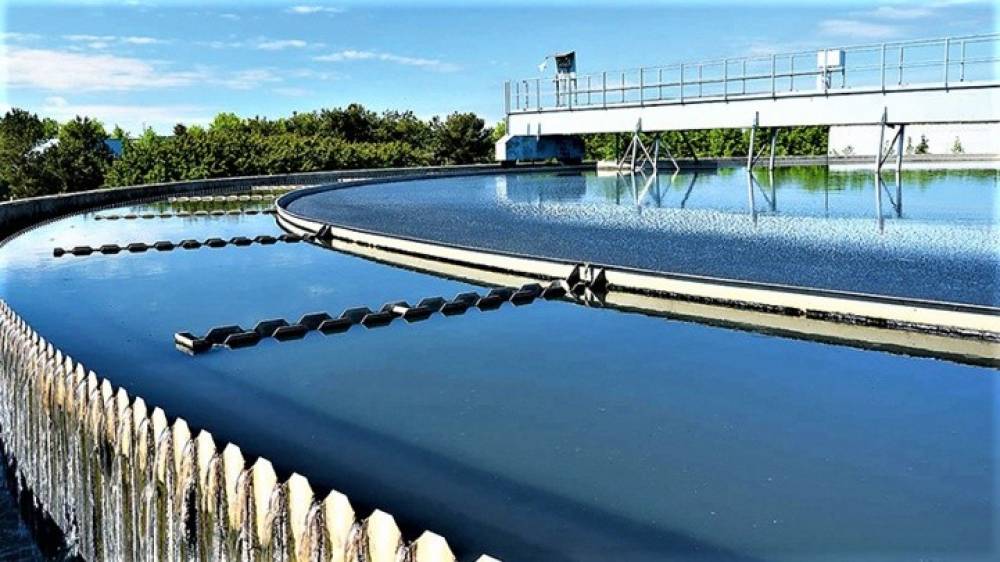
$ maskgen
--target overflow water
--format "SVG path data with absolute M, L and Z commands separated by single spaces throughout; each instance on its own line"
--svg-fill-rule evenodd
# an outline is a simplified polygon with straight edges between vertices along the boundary
M 305 244 L 53 258 L 52 247 L 281 233 L 267 215 L 104 221 L 83 213 L 36 228 L 0 247 L 0 296 L 40 335 L 97 373 L 190 425 L 211 431 L 216 443 L 237 442 L 247 459 L 270 458 L 280 479 L 295 471 L 307 477 L 319 497 L 331 488 L 345 493 L 361 518 L 377 507 L 394 515 L 409 539 L 425 528 L 445 536 L 462 561 L 486 552 L 502 560 L 907 560 L 932 557 L 986 562 L 1000 553 L 1000 533 L 994 513 L 1000 499 L 996 370 L 981 367 L 788 338 L 552 301 L 496 312 L 470 311 L 461 316 L 367 330 L 357 326 L 335 337 L 311 333 L 297 342 L 264 341 L 252 348 L 187 356 L 173 348 L 173 333 L 327 311 L 336 316 L 341 309 L 482 289 L 468 283 L 401 269 Z M 674 229 L 683 211 L 665 204 L 667 231 L 655 230 L 661 207 L 610 205 L 603 177 L 547 176 L 469 178 L 332 191 L 323 206 L 370 228 L 421 229 L 423 239 L 458 233 L 459 220 L 482 241 L 505 234 L 516 245 L 549 228 L 566 230 L 546 245 L 576 252 L 576 232 L 630 234 L 606 249 L 634 242 L 664 259 L 669 255 L 651 237 Z M 969 276 L 989 254 L 994 219 L 956 194 L 968 189 L 996 190 L 993 180 L 947 180 L 954 212 L 914 216 L 919 228 L 963 229 L 975 238 L 951 235 L 935 244 L 968 244 Z M 846 212 L 840 219 L 809 215 L 814 198 L 787 187 L 778 204 L 802 210 L 789 221 L 827 221 L 840 235 L 868 240 L 876 221 Z M 755 232 L 729 204 L 723 184 L 706 190 L 723 220 L 711 228 Z M 76 540 L 134 532 L 137 522 L 125 520 L 122 528 L 94 529 L 82 518 L 71 535 Z M 944 258 L 909 241 L 899 255 Z M 885 241 L 910 225 L 887 217 Z M 163 206 L 134 206 L 101 213 L 140 213 Z M 110 507 L 123 501 L 120 488 L 102 500 Z M 782 275 L 808 275 L 801 264 L 781 270 Z M 917 214 L 919 197 L 936 187 L 906 195 Z M 459 218 L 440 224 L 439 206 Z M 866 198 L 844 187 L 841 201 Z M 757 225 L 785 216 L 761 213 Z M 173 525 L 164 544 L 180 541 Z M 708 249 L 694 263 L 710 264 Z

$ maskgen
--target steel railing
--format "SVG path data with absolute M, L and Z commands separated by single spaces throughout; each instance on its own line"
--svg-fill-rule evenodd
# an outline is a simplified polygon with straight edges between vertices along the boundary
M 638 106 L 712 99 L 726 100 L 747 97 L 826 94 L 832 91 L 875 90 L 889 91 L 916 87 L 945 89 L 972 82 L 995 81 L 1000 74 L 1000 32 L 934 39 L 893 42 L 683 63 L 579 75 L 569 78 L 540 77 L 508 81 L 504 85 L 505 113 L 570 110 L 576 108 Z M 820 53 L 843 51 L 843 57 L 839 66 L 819 66 Z

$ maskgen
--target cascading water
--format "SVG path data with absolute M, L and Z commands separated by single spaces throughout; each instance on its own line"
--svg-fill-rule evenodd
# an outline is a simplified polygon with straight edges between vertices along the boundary
M 51 518 L 63 533 L 70 553 L 94 561 L 222 561 L 453 562 L 455 558 L 444 539 L 428 531 L 412 542 L 405 541 L 393 518 L 380 510 L 359 521 L 345 496 L 333 490 L 322 500 L 316 498 L 307 480 L 298 474 L 279 482 L 270 462 L 261 458 L 248 467 L 239 448 L 230 444 L 219 450 L 208 432 L 192 436 L 184 419 L 169 423 L 163 411 L 155 408 L 150 413 L 141 397 L 134 400 L 45 341 L 0 300 L 0 439 L 16 462 L 17 482 L 33 491 L 37 510 Z M 479 562 L 494 560 L 484 555 Z

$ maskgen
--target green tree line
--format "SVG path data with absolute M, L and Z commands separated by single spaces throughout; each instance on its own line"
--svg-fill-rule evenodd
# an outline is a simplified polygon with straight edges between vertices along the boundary
M 492 160 L 491 130 L 482 119 L 471 113 L 454 113 L 443 119 L 421 120 L 411 112 L 389 111 L 379 114 L 353 103 L 345 108 L 325 109 L 276 119 L 242 118 L 230 113 L 219 114 L 208 127 L 176 125 L 171 136 L 162 136 L 149 129 L 133 139 L 118 127 L 109 135 L 98 121 L 81 116 L 61 125 L 20 109 L 13 109 L 0 118 L 0 198 L 18 198 L 114 186 L 218 177 L 345 169 L 478 163 Z M 122 155 L 115 159 L 104 141 L 109 138 L 122 139 Z
M 115 186 L 221 177 L 348 169 L 477 163 L 492 161 L 493 143 L 505 134 L 502 122 L 492 129 L 473 113 L 453 113 L 445 118 L 421 119 L 410 112 L 387 111 L 380 114 L 354 103 L 344 108 L 325 109 L 273 119 L 259 117 L 242 118 L 230 113 L 220 113 L 207 127 L 176 125 L 171 136 L 158 135 L 150 128 L 133 138 L 117 127 L 109 135 L 99 121 L 82 116 L 61 124 L 15 108 L 0 118 L 0 198 L 18 198 Z M 750 132 L 736 129 L 712 130 L 663 133 L 661 137 L 677 156 L 745 156 Z M 822 154 L 827 150 L 828 128 L 806 127 L 781 130 L 776 153 L 801 155 Z M 601 134 L 585 136 L 587 159 L 612 159 L 627 146 L 628 135 Z M 109 138 L 122 139 L 122 154 L 116 159 L 103 141 Z M 764 141 L 767 130 L 759 132 Z
M 661 141 L 665 143 L 676 158 L 689 157 L 693 154 L 699 157 L 746 157 L 749 147 L 750 133 L 749 129 L 710 129 L 681 132 L 677 131 L 669 131 L 660 134 Z M 781 129 L 778 133 L 775 151 L 778 156 L 795 155 L 801 156 L 814 155 L 826 155 L 828 148 L 828 127 L 817 126 L 813 127 L 798 127 Z M 617 134 L 596 134 L 585 136 L 586 158 L 594 160 L 612 160 L 627 148 L 631 135 Z M 765 148 L 764 155 L 768 149 L 763 146 L 768 141 L 770 129 L 761 129 L 756 132 L 755 143 L 755 151 Z M 653 135 L 644 132 L 641 136 L 648 147 L 652 145 Z

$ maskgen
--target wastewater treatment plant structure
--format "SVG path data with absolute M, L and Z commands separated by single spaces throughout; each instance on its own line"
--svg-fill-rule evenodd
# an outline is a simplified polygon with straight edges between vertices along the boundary
M 1000 350 L 996 153 L 943 159 L 903 155 L 904 130 L 924 126 L 999 127 L 998 33 L 578 75 L 572 53 L 558 55 L 556 78 L 513 81 L 503 87 L 508 135 L 497 143 L 497 165 L 324 172 L 191 181 L 51 196 L 0 204 L 0 437 L 7 480 L 40 540 L 86 560 L 279 560 L 373 562 L 479 560 L 994 560 L 1000 556 L 997 385 Z M 815 162 L 775 157 L 772 146 L 782 126 L 868 127 L 872 156 Z M 655 138 L 656 132 L 720 127 L 752 129 L 751 152 L 738 162 L 697 160 Z M 580 133 L 627 132 L 632 139 L 614 162 L 582 164 Z

